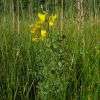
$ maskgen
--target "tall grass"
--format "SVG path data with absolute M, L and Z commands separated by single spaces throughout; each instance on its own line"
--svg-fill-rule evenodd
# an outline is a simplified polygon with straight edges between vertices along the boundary
M 14 12 L 14 8 L 13 1 L 11 0 L 8 2 L 5 0 L 3 0 L 4 8 L 3 12 L 1 13 L 0 20 L 0 100 L 99 100 L 100 96 L 100 40 L 100 21 L 99 17 L 95 17 L 92 14 L 88 19 L 84 19 L 82 23 L 77 23 L 77 17 L 73 14 L 70 13 L 73 12 L 73 8 L 70 9 L 68 14 L 64 12 L 63 22 L 59 20 L 61 16 L 58 17 L 58 21 L 50 32 L 50 37 L 46 41 L 39 43 L 35 43 L 31 41 L 31 35 L 29 27 L 30 24 L 34 23 L 37 15 L 31 11 L 35 8 L 32 5 L 32 1 L 30 0 L 29 7 L 26 13 L 21 7 L 21 11 L 19 11 L 19 5 L 23 4 L 21 1 L 17 0 L 17 10 L 18 11 Z M 62 38 L 59 34 L 63 31 Z M 63 23 L 63 29 L 61 26 L 60 23 Z M 73 3 L 70 0 L 69 4 Z

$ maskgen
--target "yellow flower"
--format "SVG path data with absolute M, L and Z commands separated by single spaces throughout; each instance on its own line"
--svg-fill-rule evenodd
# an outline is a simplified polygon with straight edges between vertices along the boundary
M 31 29 L 31 33 L 35 33 L 35 31 L 39 29 L 41 25 L 41 22 L 37 22 Z
M 41 22 L 44 23 L 45 21 L 45 14 L 39 13 L 38 12 L 38 16 Z
M 32 38 L 33 43 L 34 42 L 37 42 L 38 40 L 38 38 Z
M 40 24 L 38 23 L 36 23 L 34 27 L 37 29 L 40 28 Z
M 55 25 L 54 24 L 55 19 L 56 21 L 57 15 L 54 15 L 53 17 L 53 15 L 49 17 L 49 25 L 51 26 Z
M 46 30 L 41 30 L 41 35 L 43 41 L 46 36 Z

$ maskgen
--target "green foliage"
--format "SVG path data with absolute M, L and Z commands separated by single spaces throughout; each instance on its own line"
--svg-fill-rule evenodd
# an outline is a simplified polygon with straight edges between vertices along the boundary
M 12 0 L 8 0 L 11 2 L 6 2 L 6 0 L 0 0 L 0 12 L 1 10 L 0 17 L 0 100 L 75 100 L 99 100 L 100 96 L 100 39 L 100 31 L 99 14 L 96 14 L 97 17 L 94 19 L 94 15 L 88 16 L 88 19 L 84 19 L 83 23 L 77 23 L 77 16 L 75 11 L 73 6 L 72 0 L 63 0 L 69 5 L 64 7 L 65 11 L 68 9 L 69 13 L 64 13 L 64 27 L 62 37 L 60 31 L 60 16 L 58 18 L 58 22 L 48 31 L 48 35 L 44 41 L 38 42 L 32 42 L 29 27 L 29 25 L 36 22 L 35 18 L 36 14 L 32 13 L 35 5 L 37 11 L 41 10 L 40 4 L 40 0 L 30 0 L 30 2 L 27 0 L 13 0 L 15 7 L 16 11 L 14 13 L 11 4 Z M 49 5 L 50 12 L 54 13 L 56 9 L 50 6 L 55 6 L 55 0 L 46 0 L 45 4 Z M 88 5 L 85 0 L 86 8 L 90 7 L 94 8 L 91 11 L 97 10 L 97 3 L 91 3 L 91 6 L 87 6 L 90 4 L 90 0 L 88 0 Z M 21 12 L 18 16 L 18 3 L 20 8 L 19 11 Z M 58 8 L 60 9 L 60 0 L 59 0 Z M 72 17 L 75 15 L 76 19 Z M 59 10 L 59 16 L 60 12 Z

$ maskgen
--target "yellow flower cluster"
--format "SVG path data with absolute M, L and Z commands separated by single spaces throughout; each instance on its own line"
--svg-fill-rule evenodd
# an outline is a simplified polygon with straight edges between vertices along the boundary
M 43 22 L 44 24 L 46 17 L 45 19 L 46 15 L 47 14 L 44 14 L 38 13 L 38 16 L 42 24 Z
M 38 30 L 39 29 L 41 25 L 45 22 L 45 14 L 39 13 L 38 16 L 40 20 L 41 21 L 39 21 L 32 27 L 31 28 L 31 33 L 35 33 L 37 29 Z
M 35 33 L 37 29 L 38 30 L 39 29 L 42 23 L 41 22 L 37 22 L 32 28 L 31 26 L 31 33 Z
M 34 42 L 38 41 L 40 39 L 43 41 L 45 39 L 46 35 L 46 30 L 44 30 L 40 28 L 42 27 L 40 26 L 46 22 L 46 14 L 38 13 L 39 20 L 35 25 L 31 27 L 31 33 L 35 33 L 38 29 L 41 29 L 41 37 L 42 38 L 33 37 L 32 40 Z M 49 26 L 53 26 L 56 19 L 57 19 L 57 15 L 52 16 L 54 15 L 50 16 L 47 22 L 49 23 Z
M 57 15 L 54 15 L 53 17 L 53 15 L 49 17 L 49 26 L 53 26 L 56 19 L 57 19 Z

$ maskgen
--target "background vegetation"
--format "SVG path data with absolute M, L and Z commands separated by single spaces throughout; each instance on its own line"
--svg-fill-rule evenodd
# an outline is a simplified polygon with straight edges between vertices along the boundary
M 0 0 L 0 100 L 99 100 L 100 96 L 100 0 Z M 50 15 L 57 14 L 58 17 L 54 27 L 49 31 L 50 37 L 44 41 L 39 43 L 34 43 L 31 39 L 31 35 L 29 25 L 34 24 L 37 20 L 37 14 L 40 12 L 46 12 Z

